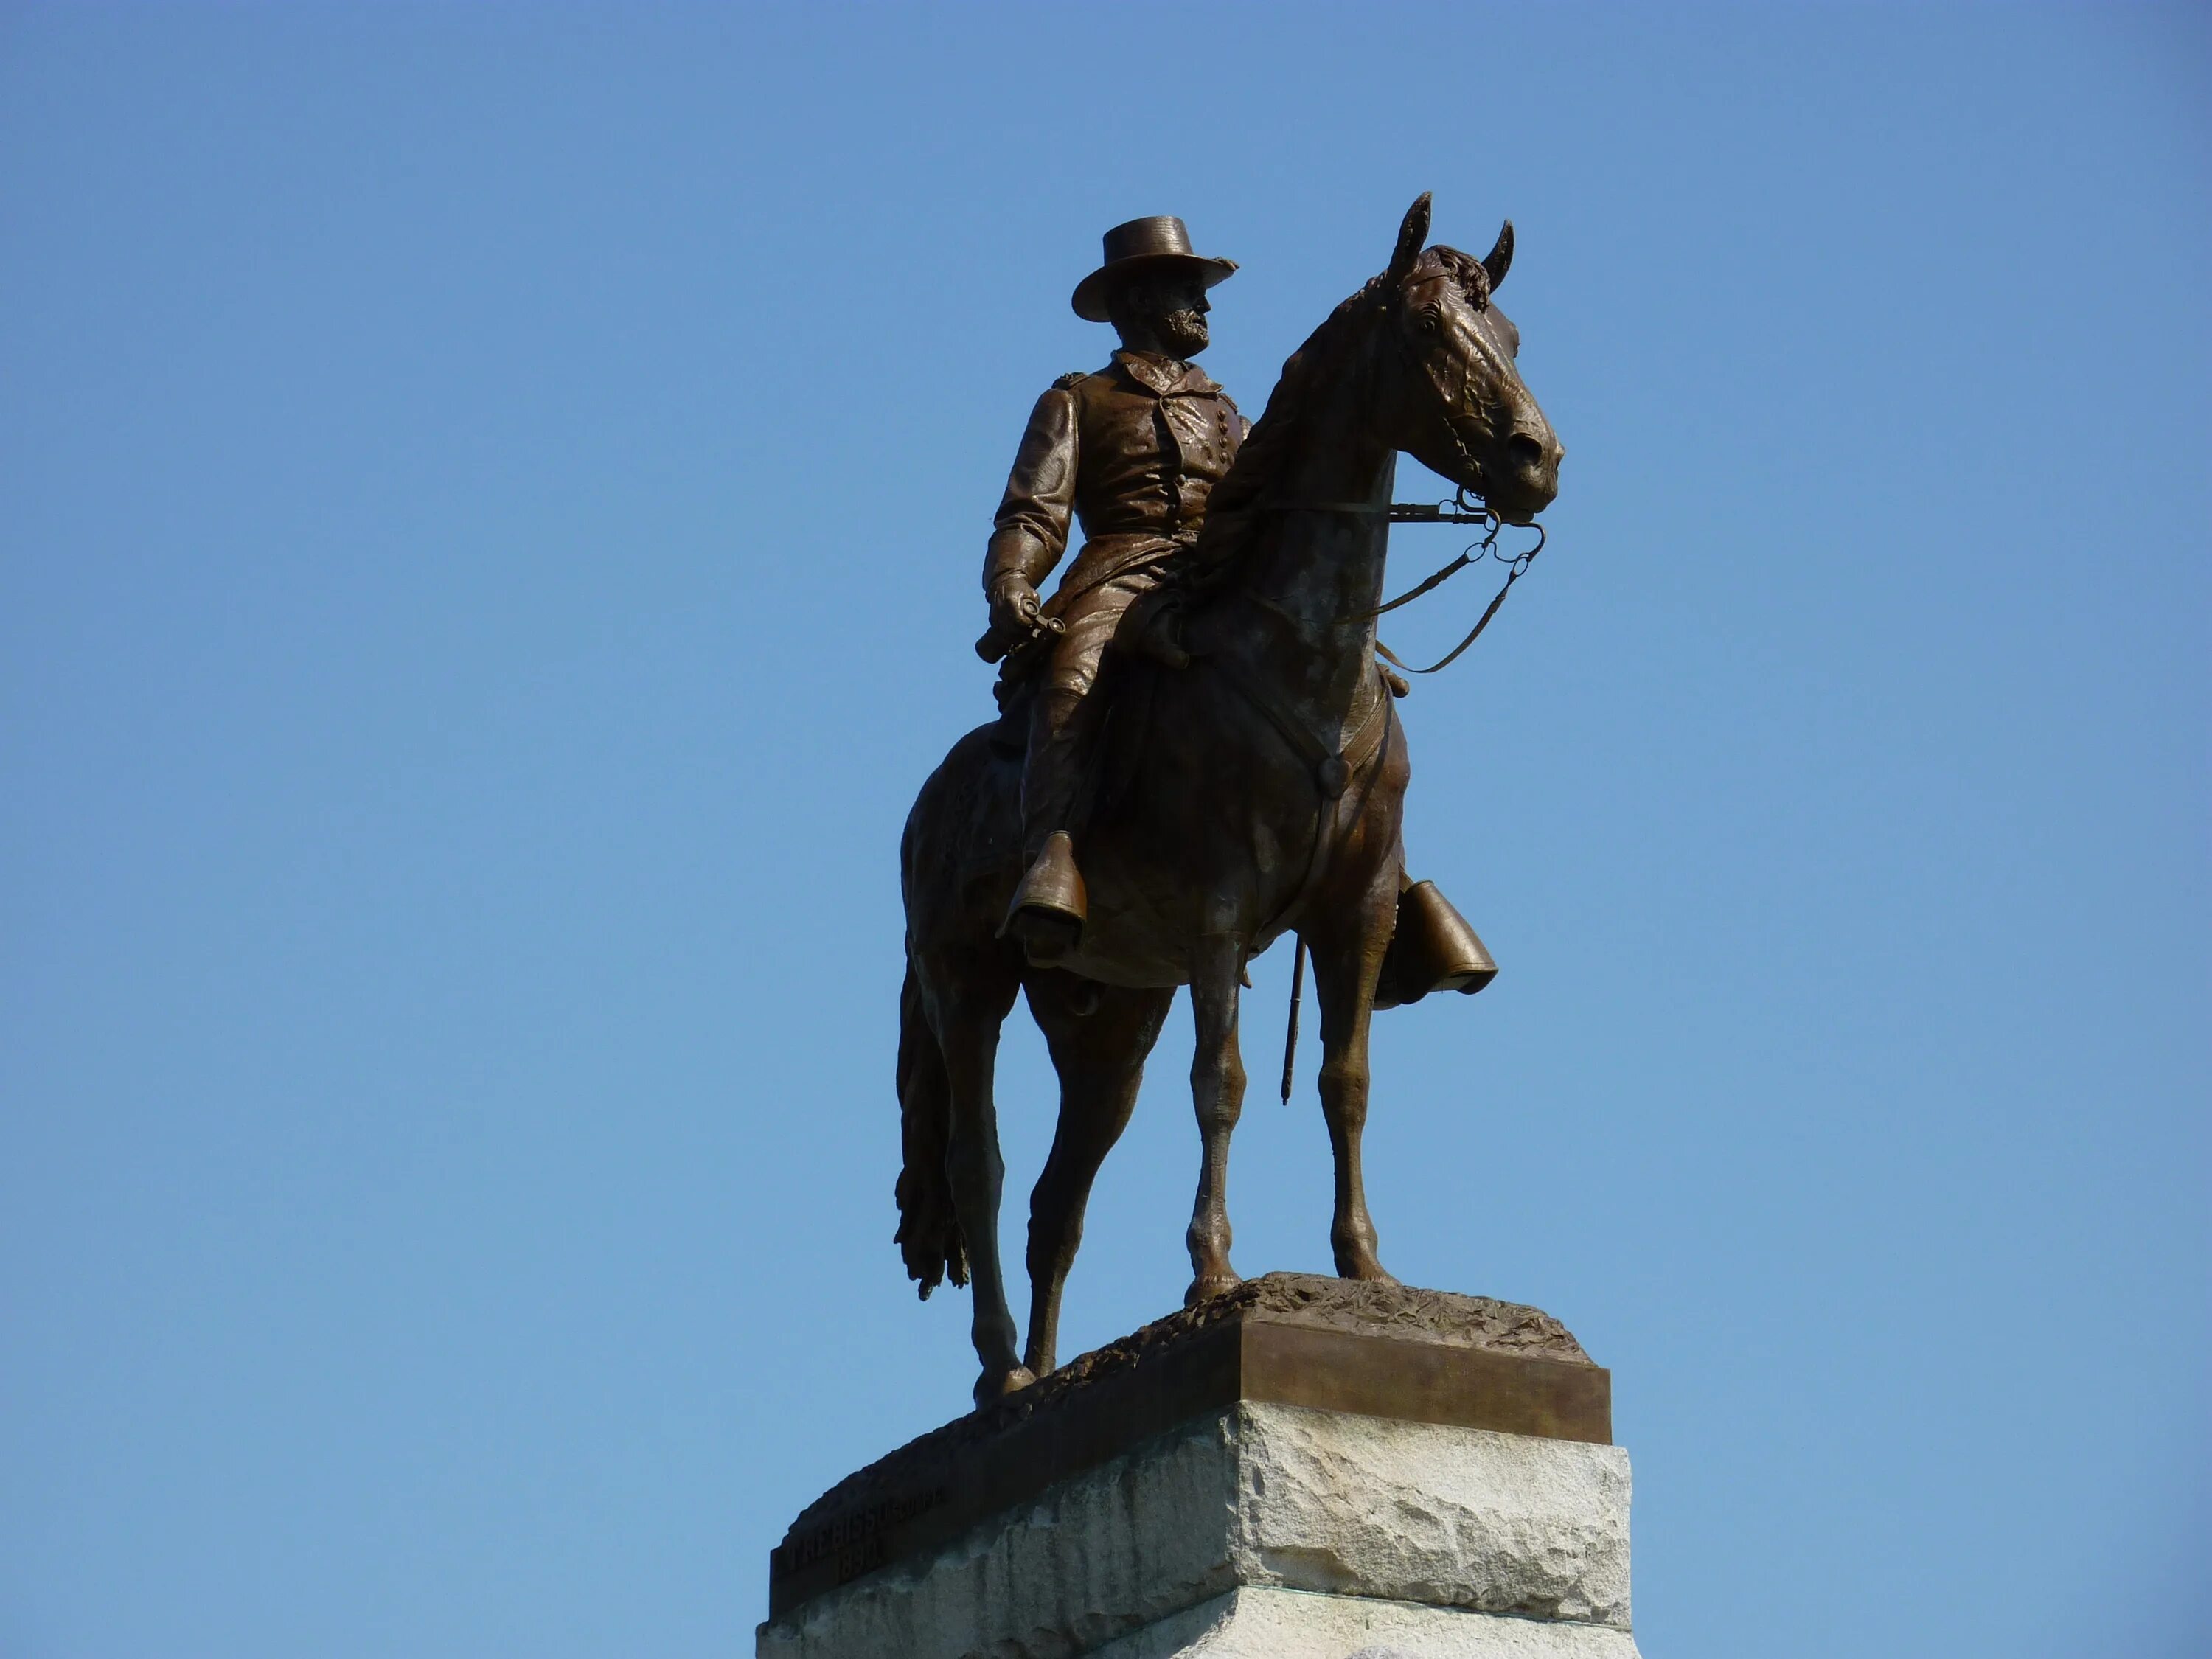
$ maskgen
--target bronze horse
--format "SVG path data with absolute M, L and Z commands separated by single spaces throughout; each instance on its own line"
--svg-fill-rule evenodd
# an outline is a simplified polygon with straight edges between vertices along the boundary
M 1387 1280 L 1364 1198 L 1359 1147 L 1369 1103 L 1368 1029 L 1401 888 L 1401 817 L 1409 757 L 1374 650 L 1395 455 L 1406 451 L 1513 522 L 1527 523 L 1555 497 L 1561 447 L 1515 368 L 1518 331 L 1490 301 L 1512 257 L 1510 223 L 1486 259 L 1425 243 L 1431 216 L 1425 193 L 1407 214 L 1387 270 L 1341 304 L 1291 359 L 1232 471 L 1214 493 L 1177 639 L 1188 666 L 1131 653 L 1121 660 L 1089 816 L 1079 831 L 1092 908 L 1078 952 L 1052 969 L 1036 969 L 998 929 L 1020 871 L 1019 766 L 982 726 L 959 740 L 920 793 L 902 839 L 907 956 L 898 1063 L 904 1142 L 897 1243 L 925 1297 L 943 1276 L 973 1284 L 973 1338 L 982 1367 L 975 1397 L 986 1404 L 1053 1369 L 1060 1303 L 1095 1174 L 1131 1116 L 1143 1068 L 1178 985 L 1189 985 L 1197 1034 L 1191 1082 L 1204 1152 L 1189 1232 L 1193 1304 L 1235 1285 L 1225 1198 L 1228 1149 L 1246 1085 L 1237 1043 L 1238 993 L 1248 961 L 1293 927 L 1311 950 L 1324 1053 L 1318 1082 L 1334 1159 L 1334 1255 L 1341 1276 Z M 998 1035 L 1018 992 L 1025 992 L 1061 1083 L 1058 1129 L 1033 1198 L 1027 1258 L 1032 1303 L 1025 1354 L 1018 1354 L 997 1243 L 1002 1178 L 993 1083 Z

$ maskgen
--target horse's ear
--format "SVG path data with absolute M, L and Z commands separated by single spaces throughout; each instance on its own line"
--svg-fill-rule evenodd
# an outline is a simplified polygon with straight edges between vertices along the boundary
M 1493 248 L 1481 261 L 1488 277 L 1490 289 L 1493 292 L 1504 281 L 1512 260 L 1515 243 L 1514 227 L 1509 219 L 1504 221 Z
M 1431 193 L 1425 191 L 1414 201 L 1403 219 L 1386 276 L 1393 282 L 1401 282 L 1409 274 L 1427 241 L 1431 222 Z

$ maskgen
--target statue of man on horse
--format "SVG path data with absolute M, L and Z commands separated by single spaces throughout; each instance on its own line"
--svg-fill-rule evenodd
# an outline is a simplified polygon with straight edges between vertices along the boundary
M 1121 342 L 1103 369 L 1060 376 L 1034 405 L 987 547 L 983 575 L 991 625 L 980 647 L 988 657 L 1009 656 L 1012 694 L 1029 700 L 1021 801 L 1024 871 L 1004 924 L 1034 966 L 1056 965 L 1079 943 L 1088 896 L 1075 852 L 1073 820 L 1107 698 L 1096 695 L 1106 651 L 1117 641 L 1134 602 L 1187 573 L 1214 487 L 1225 477 L 1250 426 L 1225 390 L 1191 361 L 1210 343 L 1208 290 L 1238 270 L 1235 260 L 1197 255 L 1181 218 L 1158 215 L 1128 222 L 1104 233 L 1102 264 L 1073 290 L 1072 309 L 1086 321 L 1110 323 Z M 1420 982 L 1391 988 L 1407 1002 L 1440 988 L 1478 989 L 1492 971 L 1486 952 L 1439 892 L 1404 910 L 1400 923 L 1425 935 L 1401 941 L 1399 961 L 1419 965 Z M 1040 603 L 1037 587 L 1064 556 L 1073 520 L 1082 526 L 1083 547 L 1049 602 Z M 1124 648 L 1144 648 L 1142 610 Z
M 1226 1157 L 1246 1083 L 1237 1038 L 1237 998 L 1249 962 L 1289 931 L 1311 955 L 1321 1022 L 1320 1092 L 1336 1170 L 1332 1243 L 1340 1275 L 1385 1280 L 1361 1174 L 1371 1012 L 1443 987 L 1475 990 L 1494 970 L 1478 939 L 1431 884 L 1406 877 L 1401 830 L 1409 753 L 1376 639 L 1396 454 L 1408 452 L 1508 522 L 1528 525 L 1556 495 L 1561 447 L 1516 368 L 1519 334 L 1491 299 L 1512 259 L 1510 224 L 1483 258 L 1425 243 L 1431 206 L 1425 194 L 1407 214 L 1386 269 L 1341 303 L 1291 358 L 1256 426 L 1189 360 L 1207 344 L 1207 292 L 1236 266 L 1196 254 L 1179 219 L 1139 219 L 1107 233 L 1104 263 L 1074 291 L 1078 314 L 1115 325 L 1122 344 L 1104 369 L 1059 380 L 1033 410 L 988 545 L 987 659 L 1003 658 L 1000 717 L 962 738 L 921 789 L 901 842 L 907 958 L 897 1067 L 904 1153 L 897 1243 L 924 1297 L 944 1278 L 971 1284 L 980 1403 L 1018 1389 L 1054 1368 L 1059 1310 L 1093 1177 L 1132 1114 L 1143 1066 L 1177 988 L 1188 986 L 1197 1032 L 1191 1083 L 1203 1150 L 1188 1241 L 1194 1303 L 1231 1288 Z M 1057 1132 L 1031 1201 L 1028 1340 L 1018 1350 L 996 1237 L 1002 1177 L 992 1077 L 1000 1024 L 1022 995 L 1043 1030 L 1062 1090 Z M 1051 599 L 1037 594 L 1079 522 L 1085 542 Z

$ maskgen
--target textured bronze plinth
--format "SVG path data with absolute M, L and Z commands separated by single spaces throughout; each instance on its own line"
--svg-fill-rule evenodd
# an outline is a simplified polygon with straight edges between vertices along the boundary
M 1482 1298 L 1299 1274 L 1273 1274 L 1089 1353 L 1002 1402 L 935 1430 L 840 1483 L 803 1512 L 770 1556 L 771 1617 L 909 1555 L 939 1547 L 974 1525 L 1200 1415 L 1248 1401 L 1601 1444 L 1611 1443 L 1610 1379 L 1557 1321 L 1534 1309 Z

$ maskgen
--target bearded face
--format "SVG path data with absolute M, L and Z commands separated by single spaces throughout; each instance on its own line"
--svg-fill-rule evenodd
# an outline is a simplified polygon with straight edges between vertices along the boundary
M 1157 273 L 1133 278 L 1124 283 L 1109 301 L 1109 318 L 1127 349 L 1187 360 L 1206 349 L 1210 340 L 1206 315 L 1210 309 L 1203 282 L 1194 274 Z
M 1159 319 L 1158 331 L 1169 355 L 1178 359 L 1189 359 L 1206 349 L 1211 340 L 1204 308 L 1184 307 L 1164 312 Z

